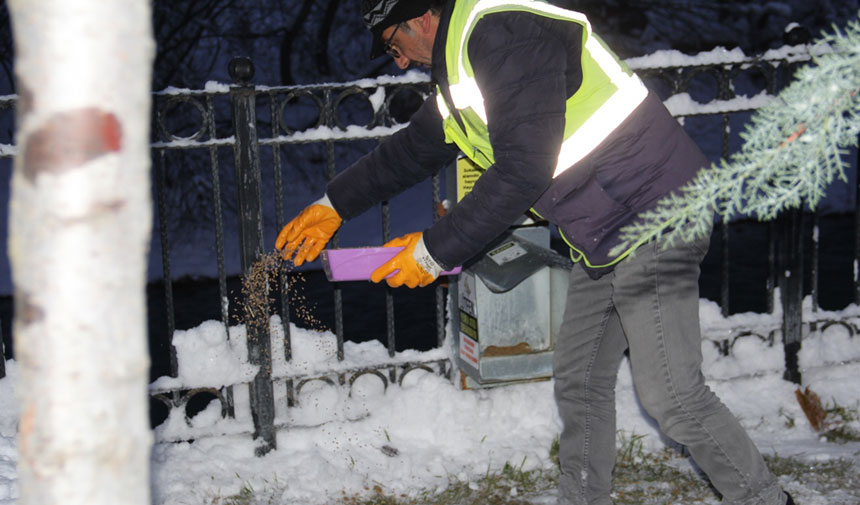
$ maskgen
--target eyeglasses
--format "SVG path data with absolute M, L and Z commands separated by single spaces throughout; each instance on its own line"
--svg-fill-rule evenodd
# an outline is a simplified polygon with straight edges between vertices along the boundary
M 396 48 L 391 45 L 391 43 L 398 30 L 401 25 L 399 22 L 395 27 L 394 31 L 392 33 L 387 39 L 384 44 L 385 51 L 395 59 L 400 57 L 400 53 Z

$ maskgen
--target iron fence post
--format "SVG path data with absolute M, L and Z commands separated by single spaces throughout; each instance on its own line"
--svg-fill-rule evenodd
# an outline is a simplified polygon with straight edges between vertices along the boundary
M 176 329 L 175 313 L 170 258 L 170 242 L 167 219 L 165 151 L 161 150 L 154 158 L 154 182 L 156 186 L 156 194 L 158 214 L 158 224 L 161 246 L 162 275 L 164 286 L 164 294 L 167 328 L 167 340 L 169 356 L 170 377 L 178 377 L 178 360 L 176 350 L 172 340 Z
M 801 384 L 801 374 L 798 361 L 798 355 L 802 344 L 803 318 L 802 302 L 803 298 L 804 271 L 803 205 L 793 209 L 788 212 L 785 234 L 786 241 L 783 248 L 786 255 L 786 261 L 783 269 L 782 278 L 785 288 L 781 290 L 783 305 L 783 337 L 786 369 L 783 374 L 783 378 L 796 384 Z M 803 27 L 798 27 L 784 34 L 785 42 L 796 44 L 800 43 L 805 44 L 810 41 L 810 34 Z M 774 96 L 778 94 L 777 79 L 773 78 L 768 87 L 768 93 Z M 817 288 L 813 284 L 813 294 Z M 813 269 L 818 268 L 813 263 Z
M 731 268 L 729 239 L 730 241 L 730 223 L 728 217 L 720 219 L 719 226 L 721 237 L 721 266 L 720 270 L 721 274 L 720 306 L 722 315 L 726 317 L 730 315 L 730 274 Z M 721 143 L 721 153 L 722 159 L 728 159 L 729 153 L 729 139 L 730 123 L 728 114 L 722 114 Z M 731 93 L 721 80 L 721 87 L 720 96 L 724 98 L 730 97 Z
M 249 280 L 254 273 L 254 264 L 262 260 L 264 254 L 260 162 L 255 110 L 255 88 L 249 84 L 254 74 L 253 64 L 249 58 L 237 57 L 230 61 L 228 72 L 236 84 L 230 87 L 230 96 L 235 142 L 234 152 L 237 183 L 241 264 L 244 279 Z M 262 441 L 256 450 L 257 455 L 263 455 L 276 448 L 273 389 L 271 377 L 272 366 L 267 302 L 263 311 L 246 310 L 245 314 L 255 313 L 257 317 L 245 317 L 249 362 L 260 367 L 250 386 L 250 403 L 255 432 L 254 437 Z M 259 294 L 245 293 L 245 304 L 255 303 L 248 299 L 253 295 L 267 301 L 268 293 Z M 262 282 L 263 287 L 267 290 L 268 282 Z
M 775 307 L 775 289 L 777 285 L 779 273 L 778 260 L 777 252 L 779 247 L 779 226 L 777 220 L 770 220 L 767 224 L 767 249 L 768 269 L 766 283 L 766 313 L 773 314 Z
M 858 152 L 857 159 L 857 168 L 855 172 L 856 179 L 855 182 L 855 202 L 854 225 L 854 253 L 853 286 L 854 290 L 853 295 L 854 304 L 860 304 L 860 273 L 858 267 L 860 264 L 860 152 Z
M 2 320 L 0 318 L 0 378 L 4 378 L 6 376 L 5 367 L 5 344 L 3 339 Z
M 791 209 L 783 215 L 783 266 L 780 276 L 780 281 L 783 312 L 783 341 L 785 357 L 785 370 L 782 378 L 797 384 L 801 384 L 801 375 L 798 364 L 798 354 L 801 347 L 802 335 L 802 325 L 803 273 L 803 234 L 802 209 Z

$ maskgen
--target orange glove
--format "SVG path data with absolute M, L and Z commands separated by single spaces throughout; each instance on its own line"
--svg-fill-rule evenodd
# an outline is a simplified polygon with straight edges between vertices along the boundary
M 280 250 L 284 260 L 289 260 L 294 251 L 298 250 L 293 261 L 296 266 L 300 266 L 306 261 L 314 261 L 325 246 L 343 222 L 326 197 L 324 198 L 308 206 L 281 230 L 276 241 L 276 248 Z
M 398 287 L 404 284 L 411 288 L 428 286 L 441 274 L 442 268 L 429 253 L 424 244 L 422 232 L 414 232 L 392 240 L 385 244 L 384 247 L 404 247 L 404 249 L 387 262 L 374 271 L 371 275 L 371 279 L 375 284 L 384 279 L 390 287 Z

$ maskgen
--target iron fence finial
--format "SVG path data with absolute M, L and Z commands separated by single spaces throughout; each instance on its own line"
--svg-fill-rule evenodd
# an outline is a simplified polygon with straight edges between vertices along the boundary
M 255 73 L 254 64 L 250 58 L 242 56 L 238 56 L 231 59 L 228 66 L 228 73 L 235 83 L 241 85 L 248 85 L 253 78 Z

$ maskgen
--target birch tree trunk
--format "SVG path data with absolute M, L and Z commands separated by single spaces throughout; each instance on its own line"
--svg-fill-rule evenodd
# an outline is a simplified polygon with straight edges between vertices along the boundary
M 8 0 L 16 46 L 15 73 L 19 95 L 16 156 L 11 186 L 9 255 L 13 273 L 15 307 L 14 332 L 16 357 L 20 364 L 19 475 L 21 505 L 149 505 L 149 454 L 152 436 L 148 424 L 148 357 L 146 345 L 145 294 L 146 260 L 151 224 L 148 141 L 152 53 L 151 18 L 149 0 Z

